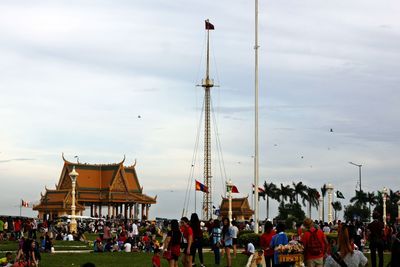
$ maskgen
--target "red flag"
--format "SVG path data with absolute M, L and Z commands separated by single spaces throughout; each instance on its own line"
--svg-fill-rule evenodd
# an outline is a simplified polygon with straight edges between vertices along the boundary
M 214 30 L 214 25 L 212 24 L 207 20 L 205 22 L 205 29 L 208 30 Z
M 264 189 L 260 187 L 258 187 L 258 193 L 264 193 Z M 254 190 L 255 186 L 256 185 L 252 184 L 253 188 L 253 193 L 254 195 Z
M 231 190 L 233 190 L 230 192 L 235 193 L 239 193 L 238 188 L 234 185 L 233 185 Z
M 195 190 L 197 191 L 201 191 L 203 192 L 208 193 L 208 187 L 196 180 L 195 181 Z
M 29 202 L 22 200 L 20 201 L 22 201 L 21 204 L 22 207 L 29 207 Z

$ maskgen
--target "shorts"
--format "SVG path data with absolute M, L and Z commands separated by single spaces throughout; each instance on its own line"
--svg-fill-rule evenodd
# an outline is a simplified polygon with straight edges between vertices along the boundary
M 305 266 L 310 267 L 319 266 L 323 266 L 324 262 L 323 264 L 323 257 L 319 258 L 311 259 L 305 261 Z
M 237 245 L 237 238 L 232 238 L 232 241 L 233 245 Z

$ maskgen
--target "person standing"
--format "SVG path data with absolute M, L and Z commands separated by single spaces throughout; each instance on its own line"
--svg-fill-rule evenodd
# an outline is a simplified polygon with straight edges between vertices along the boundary
M 187 217 L 182 217 L 181 220 L 181 231 L 183 236 L 182 249 L 183 254 L 182 261 L 184 267 L 190 267 L 192 263 L 191 251 L 191 247 L 193 242 L 193 231 L 189 224 L 189 221 Z
M 211 229 L 211 243 L 214 254 L 215 264 L 218 265 L 220 264 L 220 249 L 222 245 L 221 239 L 222 235 L 222 231 L 220 227 L 220 223 L 218 219 L 215 219 L 213 223 L 213 225 Z
M 304 248 L 304 254 L 305 262 L 307 267 L 323 267 L 323 261 L 326 250 L 328 246 L 328 243 L 324 233 L 320 229 L 316 229 L 313 224 L 313 222 L 310 218 L 306 218 L 303 223 L 304 227 L 308 230 L 303 233 L 301 240 L 302 244 L 303 242 Z
M 227 267 L 232 267 L 232 261 L 230 251 L 233 245 L 233 240 L 232 235 L 233 237 L 233 232 L 232 227 L 231 227 L 229 218 L 225 217 L 224 219 L 223 217 L 222 235 L 222 239 L 225 252 L 226 256 L 226 259 Z
M 232 224 L 232 233 L 233 249 L 233 257 L 236 258 L 237 254 L 237 238 L 239 230 L 237 226 L 237 222 L 235 221 L 233 221 Z
M 370 243 L 369 245 L 371 253 L 371 265 L 372 267 L 376 267 L 376 253 L 378 252 L 379 263 L 379 267 L 383 267 L 383 255 L 384 245 L 383 236 L 384 224 L 382 221 L 378 220 L 380 216 L 379 217 L 379 213 L 375 212 L 373 214 L 373 220 L 368 226 L 368 238 Z
M 273 226 L 271 222 L 272 221 L 266 221 L 265 225 L 264 226 L 264 233 L 261 235 L 260 240 L 260 246 L 263 250 L 266 266 L 267 267 L 271 267 L 272 265 L 273 258 L 274 254 L 274 250 L 270 248 L 270 244 L 273 236 L 275 235 L 275 231 L 273 230 Z
M 274 251 L 274 267 L 285 267 L 290 265 L 287 263 L 280 263 L 279 260 L 279 252 L 274 249 L 280 245 L 287 245 L 288 243 L 288 238 L 286 234 L 284 233 L 285 227 L 286 226 L 282 223 L 278 223 L 278 225 L 276 227 L 276 233 L 273 237 L 270 244 L 270 248 Z
M 182 236 L 181 232 L 179 228 L 179 224 L 177 220 L 172 220 L 170 224 L 171 224 L 171 229 L 167 234 L 163 247 L 163 255 L 165 251 L 170 251 L 171 255 L 171 257 L 167 259 L 169 264 L 169 267 L 178 267 L 178 261 L 180 254 L 180 248 Z
M 190 227 L 192 228 L 193 232 L 193 243 L 191 247 L 192 266 L 195 266 L 195 259 L 196 249 L 198 252 L 199 258 L 201 266 L 202 267 L 204 267 L 203 252 L 203 244 L 202 246 L 203 240 L 203 233 L 201 229 L 200 222 L 200 221 L 197 214 L 196 213 L 192 213 L 190 221 Z

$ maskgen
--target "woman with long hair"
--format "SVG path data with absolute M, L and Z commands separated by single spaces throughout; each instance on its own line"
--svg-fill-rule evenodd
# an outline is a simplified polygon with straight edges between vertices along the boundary
M 168 259 L 169 267 L 178 267 L 178 261 L 180 254 L 181 233 L 179 226 L 179 224 L 177 220 L 171 220 L 171 229 L 172 230 L 168 231 L 167 236 L 164 242 L 163 249 L 163 255 L 165 251 L 169 251 L 171 255 Z
M 270 248 L 270 244 L 273 236 L 275 235 L 275 231 L 273 229 L 273 225 L 271 221 L 266 221 L 265 225 L 264 226 L 264 232 L 260 237 L 260 246 L 263 250 L 265 261 L 266 263 L 266 267 L 271 267 L 272 265 L 273 258 L 274 254 L 274 249 Z
M 200 222 L 200 221 L 197 214 L 192 212 L 190 220 L 190 227 L 192 228 L 193 232 L 193 243 L 191 247 L 192 263 L 192 265 L 195 265 L 195 258 L 196 250 L 198 251 L 201 267 L 204 267 L 203 254 L 203 244 L 202 246 L 203 238 L 203 233 L 201 229 Z
M 325 262 L 325 267 L 339 267 L 343 266 L 354 267 L 365 266 L 368 262 L 367 258 L 363 254 L 362 252 L 353 249 L 353 245 L 351 244 L 349 234 L 348 227 L 344 224 L 338 236 L 338 252 L 328 256 Z
M 229 218 L 225 217 L 222 221 L 223 221 L 222 232 L 222 239 L 225 252 L 226 258 L 227 267 L 232 267 L 232 262 L 231 258 L 230 251 L 233 245 L 233 240 L 232 238 L 233 232 L 231 227 Z

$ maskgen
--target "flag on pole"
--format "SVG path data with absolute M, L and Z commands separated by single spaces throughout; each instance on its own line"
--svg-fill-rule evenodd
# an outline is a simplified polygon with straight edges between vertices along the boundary
M 264 193 L 265 191 L 263 188 L 259 187 L 258 188 L 258 193 Z M 256 185 L 252 184 L 253 190 L 253 195 L 255 193 L 254 190 L 255 186 Z
M 21 201 L 21 207 L 29 207 L 29 202 L 22 200 Z
M 231 190 L 233 190 L 230 192 L 235 193 L 239 193 L 238 188 L 234 185 L 233 185 Z
M 339 191 L 337 189 L 336 193 L 336 197 L 338 198 L 345 199 L 344 195 Z
M 208 187 L 196 180 L 195 181 L 195 190 L 197 191 L 201 191 L 203 192 L 208 193 Z
M 205 29 L 208 30 L 214 30 L 214 25 L 209 22 L 209 20 L 205 20 Z

